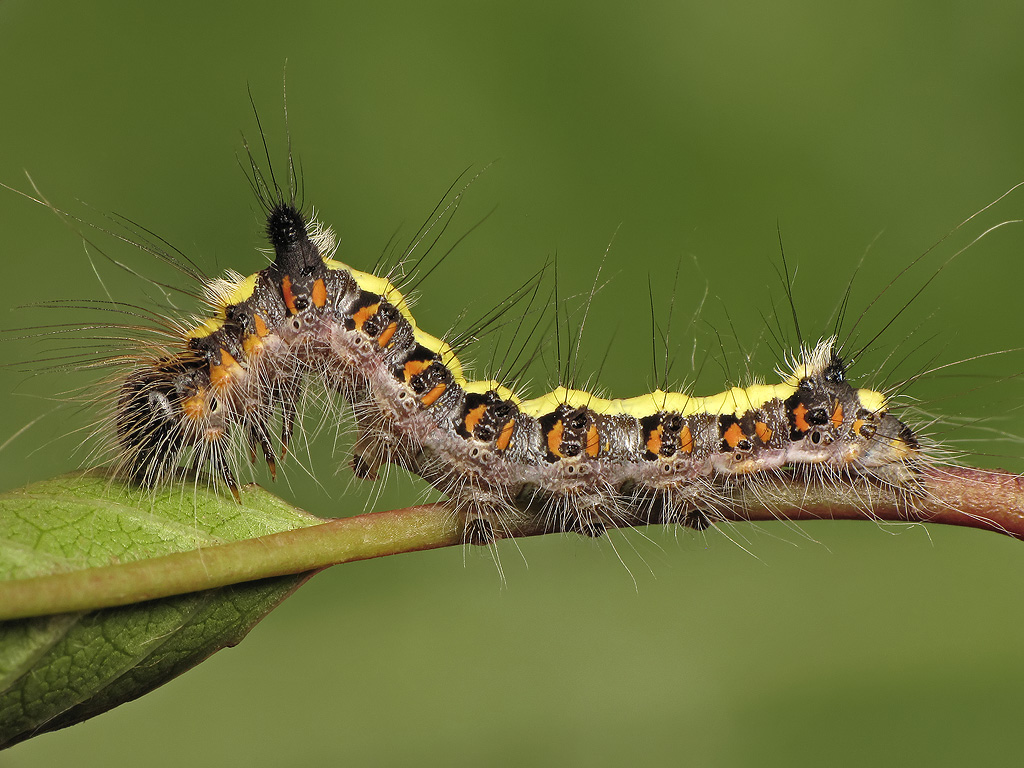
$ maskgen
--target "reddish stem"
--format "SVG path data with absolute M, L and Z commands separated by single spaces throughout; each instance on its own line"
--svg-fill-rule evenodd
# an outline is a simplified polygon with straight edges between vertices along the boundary
M 870 489 L 870 504 L 856 486 L 845 492 L 839 484 L 810 490 L 802 483 L 787 480 L 780 482 L 778 495 L 773 489 L 771 506 L 744 497 L 742 506 L 721 514 L 727 520 L 742 521 L 837 519 L 918 522 L 973 527 L 996 532 L 1024 540 L 1024 476 L 1003 471 L 952 467 L 925 470 L 921 477 L 924 494 L 914 497 L 884 489 Z

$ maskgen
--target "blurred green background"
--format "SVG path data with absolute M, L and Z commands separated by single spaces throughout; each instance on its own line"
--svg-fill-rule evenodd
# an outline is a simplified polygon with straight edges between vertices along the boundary
M 609 354 L 596 385 L 620 396 L 651 387 L 649 275 L 664 314 L 678 264 L 674 377 L 706 393 L 751 373 L 770 378 L 776 361 L 763 326 L 784 299 L 775 274 L 781 230 L 806 337 L 824 332 L 857 262 L 867 253 L 849 305 L 858 315 L 895 274 L 957 223 L 1024 178 L 1023 5 L 1009 2 L 554 3 L 63 3 L 10 1 L 0 4 L 0 181 L 26 190 L 25 168 L 52 202 L 101 225 L 105 211 L 122 213 L 172 243 L 211 271 L 259 269 L 261 217 L 236 161 L 241 133 L 257 138 L 246 88 L 251 88 L 279 168 L 284 146 L 280 85 L 287 61 L 289 122 L 309 201 L 342 238 L 341 260 L 369 268 L 397 228 L 405 243 L 457 174 L 499 160 L 472 186 L 447 243 L 496 210 L 422 286 L 416 317 L 432 332 L 481 314 L 557 253 L 565 292 L 588 291 L 606 246 L 614 238 L 581 352 L 588 374 Z M 448 764 L 950 765 L 1015 763 L 1024 694 L 1021 543 L 977 531 L 820 523 L 736 529 L 704 536 L 651 529 L 595 542 L 560 536 L 500 546 L 505 585 L 486 551 L 456 549 L 355 564 L 322 573 L 278 609 L 245 641 L 154 693 L 82 725 L 26 743 L 0 757 L 3 766 L 112 765 Z M 884 386 L 925 367 L 1019 346 L 1022 228 L 997 231 L 946 268 L 881 339 L 858 372 L 870 383 Z M 4 328 L 83 321 L 78 313 L 17 308 L 52 298 L 105 298 L 77 234 L 40 206 L 0 191 Z M 956 366 L 909 389 L 940 422 L 929 428 L 978 464 L 1024 470 L 1020 396 L 1024 354 L 1014 353 Z M 87 458 L 74 450 L 94 412 L 60 404 L 61 394 L 95 377 L 3 369 L 0 443 L 43 415 L 2 450 L 0 480 L 5 489 L 74 468 Z M 344 448 L 327 433 L 308 450 L 319 486 L 296 470 L 274 489 L 321 516 L 357 513 L 374 494 L 349 482 Z M 1016 193 L 951 237 L 869 309 L 861 338 L 870 340 L 951 255 L 991 225 L 1024 214 L 1024 194 Z M 154 306 L 152 287 L 100 264 L 114 298 Z M 97 234 L 107 253 L 148 275 L 166 275 L 147 255 Z M 375 508 L 402 506 L 421 497 L 422 485 L 394 477 Z M 7 339 L 4 361 L 46 358 L 48 347 Z M 532 373 L 534 392 L 550 385 L 543 364 Z

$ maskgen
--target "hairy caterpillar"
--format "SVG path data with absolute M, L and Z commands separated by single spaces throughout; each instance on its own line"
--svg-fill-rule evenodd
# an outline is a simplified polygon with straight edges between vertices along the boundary
M 404 296 L 389 280 L 333 260 L 334 234 L 302 213 L 290 185 L 288 196 L 254 172 L 254 185 L 266 210 L 266 235 L 275 252 L 272 265 L 245 278 L 235 273 L 205 286 L 212 317 L 181 330 L 178 346 L 137 359 L 118 385 L 114 412 L 120 473 L 146 485 L 158 484 L 183 465 L 208 468 L 237 496 L 235 457 L 240 444 L 266 461 L 272 474 L 294 435 L 300 393 L 313 381 L 351 402 L 358 433 L 351 465 L 359 477 L 373 478 L 387 464 L 404 467 L 440 490 L 463 523 L 466 541 L 487 543 L 512 532 L 522 519 L 540 520 L 545 530 L 597 535 L 625 521 L 676 523 L 702 528 L 714 523 L 725 487 L 759 482 L 786 468 L 838 482 L 885 483 L 913 496 L 921 445 L 916 432 L 890 412 L 885 394 L 851 385 L 834 338 L 798 350 L 777 384 L 755 384 L 704 397 L 659 390 L 627 399 L 606 399 L 566 386 L 527 400 L 499 381 L 468 381 L 450 344 L 418 328 Z

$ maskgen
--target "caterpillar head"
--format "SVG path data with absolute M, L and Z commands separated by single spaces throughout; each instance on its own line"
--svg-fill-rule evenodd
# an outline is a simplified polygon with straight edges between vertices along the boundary
M 920 449 L 920 442 L 912 429 L 895 416 L 884 411 L 862 412 L 851 427 L 851 437 L 842 457 L 847 463 L 862 469 L 870 470 L 884 467 L 905 465 L 916 457 Z

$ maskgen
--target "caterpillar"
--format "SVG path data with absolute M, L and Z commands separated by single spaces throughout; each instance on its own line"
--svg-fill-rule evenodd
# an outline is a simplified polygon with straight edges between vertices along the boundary
M 388 278 L 361 271 L 334 259 L 335 238 L 331 230 L 303 212 L 291 184 L 288 195 L 253 176 L 266 216 L 265 234 L 274 253 L 271 265 L 246 277 L 233 273 L 204 286 L 210 316 L 181 329 L 176 347 L 137 357 L 115 387 L 114 419 L 120 475 L 147 486 L 160 484 L 184 466 L 207 469 L 238 499 L 235 458 L 242 448 L 265 461 L 272 475 L 295 435 L 299 398 L 312 382 L 350 402 L 357 432 L 351 464 L 357 477 L 375 479 L 384 466 L 399 466 L 423 478 L 441 493 L 462 524 L 466 542 L 484 545 L 511 534 L 523 520 L 532 520 L 546 530 L 597 536 L 626 520 L 676 524 L 702 529 L 714 523 L 727 488 L 760 482 L 786 470 L 838 482 L 884 484 L 912 496 L 924 452 L 917 432 L 891 412 L 886 394 L 853 385 L 835 337 L 798 348 L 775 384 L 756 383 L 705 397 L 661 389 L 626 399 L 608 399 L 564 386 L 529 400 L 498 380 L 469 381 L 453 346 L 419 328 L 406 298 Z

